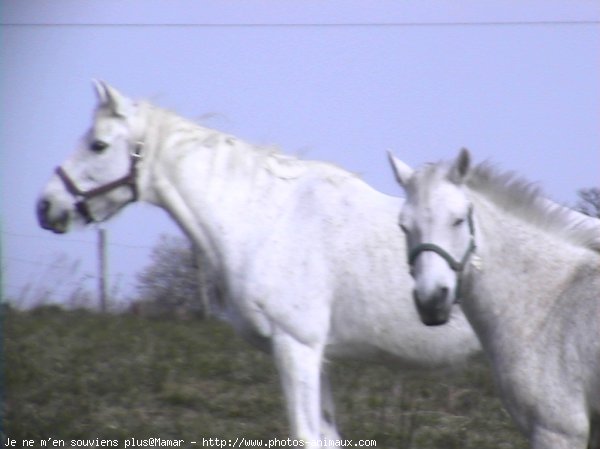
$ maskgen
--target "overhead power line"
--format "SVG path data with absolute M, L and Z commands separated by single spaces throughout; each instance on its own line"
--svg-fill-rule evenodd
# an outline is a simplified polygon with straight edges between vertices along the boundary
M 102 23 L 7 23 L 0 26 L 21 27 L 115 27 L 121 28 L 126 27 L 149 28 L 153 27 L 190 28 L 296 28 L 324 28 L 381 27 L 512 27 L 535 26 L 579 26 L 600 25 L 600 20 L 532 20 L 512 21 L 507 21 L 433 21 L 379 22 L 327 23 L 287 23 L 283 22 L 277 23 L 202 23 L 120 23 L 114 24 Z
M 0 233 L 8 236 L 13 237 L 33 239 L 39 239 L 48 241 L 63 242 L 78 243 L 82 243 L 92 245 L 96 245 L 96 242 L 91 240 L 77 239 L 61 237 L 57 237 L 36 235 L 29 234 L 17 233 L 10 231 L 1 231 Z M 133 245 L 124 243 L 116 242 L 108 242 L 108 246 L 113 246 L 134 249 L 139 249 L 148 250 L 153 248 L 152 246 L 138 245 Z

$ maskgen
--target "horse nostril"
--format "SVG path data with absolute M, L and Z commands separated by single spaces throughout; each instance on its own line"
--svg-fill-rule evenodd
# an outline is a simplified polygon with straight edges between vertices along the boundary
M 46 199 L 41 199 L 38 203 L 38 212 L 41 213 L 46 213 L 50 208 L 50 202 Z
M 49 217 L 51 206 L 51 202 L 46 199 L 40 199 L 37 204 L 37 215 L 38 221 L 43 228 L 49 228 Z
M 37 213 L 39 218 L 41 218 L 46 217 L 46 216 L 50 209 L 51 205 L 50 201 L 46 199 L 41 199 L 38 201 L 37 208 Z
M 444 301 L 448 298 L 449 290 L 447 287 L 441 287 L 439 291 L 439 295 L 438 297 L 440 301 Z

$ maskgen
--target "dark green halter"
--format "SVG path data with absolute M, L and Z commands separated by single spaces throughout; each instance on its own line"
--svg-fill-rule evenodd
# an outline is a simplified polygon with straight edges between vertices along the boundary
M 453 271 L 455 271 L 459 277 L 459 285 L 460 283 L 460 277 L 470 257 L 476 249 L 475 236 L 475 231 L 473 219 L 473 210 L 471 206 L 468 213 L 468 221 L 470 236 L 470 242 L 463 256 L 460 261 L 458 261 L 444 249 L 437 245 L 432 243 L 422 243 L 417 245 L 411 249 L 408 255 L 408 262 L 410 267 L 412 268 L 420 254 L 424 252 L 433 252 L 437 254 L 445 260 Z

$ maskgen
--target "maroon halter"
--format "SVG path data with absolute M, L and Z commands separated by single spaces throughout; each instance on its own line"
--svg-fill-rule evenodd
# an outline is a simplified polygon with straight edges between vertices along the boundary
M 142 157 L 141 152 L 143 148 L 143 142 L 138 141 L 130 155 L 130 165 L 129 172 L 124 176 L 106 184 L 89 190 L 81 190 L 75 183 L 64 169 L 60 165 L 54 170 L 63 183 L 68 192 L 76 198 L 75 208 L 86 221 L 88 223 L 96 221 L 92 215 L 87 204 L 87 200 L 109 192 L 119 187 L 126 186 L 130 188 L 133 196 L 129 202 L 136 202 L 139 194 L 136 182 L 137 174 L 137 165 Z

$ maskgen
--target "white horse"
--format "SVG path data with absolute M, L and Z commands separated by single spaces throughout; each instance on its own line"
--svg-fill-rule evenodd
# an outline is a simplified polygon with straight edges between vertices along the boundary
M 134 102 L 102 82 L 95 83 L 98 101 L 92 124 L 74 154 L 60 166 L 43 191 L 37 206 L 41 227 L 60 233 L 68 231 L 72 224 L 105 221 L 127 204 L 140 199 L 165 209 L 202 253 L 203 270 L 207 270 L 232 325 L 240 335 L 274 356 L 283 387 L 293 437 L 308 440 L 337 436 L 333 415 L 333 404 L 323 368 L 325 358 L 347 357 L 394 362 L 403 367 L 431 368 L 467 358 L 481 347 L 463 315 L 451 327 L 434 329 L 421 325 L 410 299 L 412 280 L 397 267 L 397 260 L 406 250 L 393 221 L 402 201 L 379 193 L 356 176 L 328 163 L 298 160 L 268 149 L 254 147 L 233 137 L 196 124 L 144 102 Z
M 600 222 L 547 200 L 528 184 L 510 174 L 500 174 L 485 164 L 471 168 L 469 153 L 464 149 L 453 163 L 430 164 L 417 171 L 390 155 L 397 179 L 407 193 L 406 203 L 400 214 L 400 224 L 406 235 L 410 263 L 415 282 L 415 299 L 423 322 L 431 325 L 442 324 L 449 320 L 449 310 L 458 297 L 468 319 L 473 326 L 491 363 L 501 395 L 507 409 L 535 449 L 569 449 L 600 448 Z

